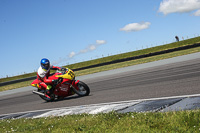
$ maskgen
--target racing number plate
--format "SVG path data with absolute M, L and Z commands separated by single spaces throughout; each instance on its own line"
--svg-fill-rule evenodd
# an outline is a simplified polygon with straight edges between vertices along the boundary
M 74 72 L 70 69 L 69 68 L 67 73 L 69 77 L 70 75 L 71 78 L 69 79 L 73 80 L 75 76 Z

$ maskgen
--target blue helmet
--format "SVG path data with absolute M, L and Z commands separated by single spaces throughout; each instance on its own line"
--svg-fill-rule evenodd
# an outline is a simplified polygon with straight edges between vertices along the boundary
M 50 61 L 48 59 L 44 58 L 42 59 L 41 60 L 41 65 L 42 69 L 48 70 L 50 67 Z

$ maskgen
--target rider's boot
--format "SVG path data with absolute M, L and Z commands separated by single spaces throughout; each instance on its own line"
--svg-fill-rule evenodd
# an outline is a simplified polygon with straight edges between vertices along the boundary
M 46 96 L 47 94 L 50 98 L 52 93 L 53 95 L 53 89 L 51 85 L 47 85 L 46 92 Z

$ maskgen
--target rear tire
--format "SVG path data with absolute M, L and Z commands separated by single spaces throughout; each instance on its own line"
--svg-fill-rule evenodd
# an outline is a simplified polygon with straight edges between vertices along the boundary
M 82 96 L 88 96 L 90 94 L 90 90 L 88 86 L 86 85 L 88 84 L 83 83 L 85 82 L 79 81 L 77 85 L 79 89 L 80 90 L 78 90 L 73 87 L 72 88 L 72 89 L 77 95 Z

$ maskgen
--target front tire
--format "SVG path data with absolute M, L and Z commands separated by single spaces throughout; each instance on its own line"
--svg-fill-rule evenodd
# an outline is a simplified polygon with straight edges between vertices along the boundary
M 88 86 L 86 85 L 88 84 L 83 83 L 85 82 L 79 81 L 77 84 L 77 85 L 79 89 L 78 91 L 76 88 L 72 87 L 72 89 L 77 95 L 82 96 L 88 96 L 90 94 L 90 90 Z

